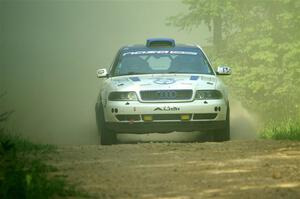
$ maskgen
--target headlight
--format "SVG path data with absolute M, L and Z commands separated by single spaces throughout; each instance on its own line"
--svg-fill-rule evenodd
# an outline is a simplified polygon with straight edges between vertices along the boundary
M 111 101 L 135 101 L 137 100 L 137 96 L 135 92 L 111 92 L 109 95 L 108 99 Z
M 195 99 L 198 100 L 202 100 L 217 99 L 221 99 L 223 97 L 221 92 L 217 90 L 200 90 L 196 91 Z

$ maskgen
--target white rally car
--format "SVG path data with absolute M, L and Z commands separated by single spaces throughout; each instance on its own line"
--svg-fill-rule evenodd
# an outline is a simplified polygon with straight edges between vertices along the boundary
M 100 143 L 105 145 L 116 143 L 116 133 L 131 133 L 135 134 L 144 133 L 166 133 L 176 131 L 181 131 L 185 132 L 194 131 L 200 131 L 210 133 L 213 135 L 215 141 L 225 141 L 230 139 L 230 124 L 229 120 L 230 114 L 228 95 L 224 85 L 217 75 L 227 75 L 231 73 L 230 68 L 225 66 L 218 67 L 216 73 L 213 69 L 207 57 L 201 48 L 195 45 L 177 45 L 173 39 L 156 38 L 158 39 L 148 39 L 145 45 L 133 45 L 124 47 L 119 50 L 114 61 L 109 71 L 102 69 L 97 70 L 97 74 L 98 78 L 102 78 L 100 93 L 95 107 L 97 124 L 100 136 Z

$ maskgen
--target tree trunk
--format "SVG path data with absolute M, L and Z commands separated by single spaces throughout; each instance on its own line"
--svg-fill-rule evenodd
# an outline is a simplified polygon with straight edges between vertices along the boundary
M 222 18 L 219 16 L 217 16 L 213 18 L 213 45 L 214 47 L 217 51 L 218 53 L 222 48 Z

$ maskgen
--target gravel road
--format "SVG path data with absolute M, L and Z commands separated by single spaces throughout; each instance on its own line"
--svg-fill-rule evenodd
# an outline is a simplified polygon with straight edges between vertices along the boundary
M 208 142 L 202 143 L 153 143 L 121 144 L 110 146 L 99 146 L 95 145 L 60 147 L 57 154 L 52 156 L 50 163 L 58 168 L 60 173 L 67 175 L 68 182 L 79 183 L 81 188 L 97 198 L 135 199 L 187 199 L 210 198 L 275 198 L 300 199 L 300 142 L 282 141 L 250 140 L 252 141 L 232 141 L 221 143 Z

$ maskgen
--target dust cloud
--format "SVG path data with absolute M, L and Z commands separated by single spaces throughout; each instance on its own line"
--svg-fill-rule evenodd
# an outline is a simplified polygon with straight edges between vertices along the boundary
M 259 122 L 259 116 L 249 111 L 238 101 L 234 99 L 231 99 L 230 103 L 231 113 L 230 121 L 231 131 L 231 139 L 234 140 L 247 140 L 256 139 L 258 134 L 258 130 L 260 125 Z
M 167 17 L 186 11 L 180 0 L 154 2 L 150 1 L 57 1 L 45 0 L 41 1 L 23 0 L 0 0 L 0 93 L 6 90 L 7 94 L 1 102 L 5 110 L 15 110 L 7 125 L 11 128 L 13 132 L 38 143 L 57 144 L 61 145 L 78 144 L 98 144 L 98 139 L 95 120 L 94 107 L 99 90 L 100 81 L 96 77 L 95 71 L 99 68 L 109 67 L 117 50 L 122 46 L 134 43 L 144 43 L 148 37 L 171 37 L 182 43 L 198 43 L 206 46 L 209 35 L 208 29 L 199 27 L 196 31 L 180 31 L 175 27 L 169 27 L 165 25 Z
M 95 120 L 94 107 L 99 90 L 100 81 L 96 77 L 95 71 L 99 68 L 108 68 L 116 52 L 121 46 L 133 43 L 144 43 L 147 37 L 170 37 L 182 43 L 197 43 L 203 46 L 207 44 L 207 39 L 210 35 L 206 28 L 200 26 L 197 30 L 189 31 L 179 31 L 174 27 L 169 27 L 165 25 L 167 17 L 172 16 L 185 10 L 185 6 L 181 4 L 181 0 L 174 0 L 171 4 L 167 1 L 160 1 L 156 3 L 149 1 L 78 1 L 74 2 L 64 1 L 33 1 L 1 0 L 0 6 L 0 92 L 8 93 L 1 101 L 1 106 L 5 110 L 15 110 L 7 125 L 11 128 L 11 131 L 38 143 L 57 144 L 98 144 L 98 139 Z M 234 139 L 255 138 L 255 120 L 238 102 L 232 106 L 232 133 Z M 153 135 L 137 136 L 137 140 L 170 140 L 170 135 Z M 172 133 L 171 141 L 181 141 L 183 136 L 179 133 Z M 183 139 L 187 141 L 192 140 L 199 135 L 195 133 L 190 133 Z

